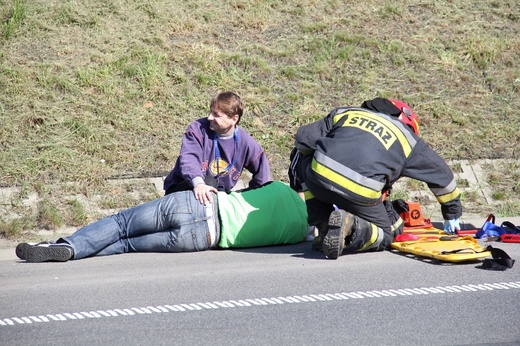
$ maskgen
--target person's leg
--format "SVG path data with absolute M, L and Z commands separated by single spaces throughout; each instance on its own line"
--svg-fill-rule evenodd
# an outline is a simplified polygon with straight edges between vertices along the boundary
M 381 251 L 389 247 L 394 238 L 393 233 L 378 226 L 360 217 L 342 209 L 332 212 L 329 220 L 328 231 L 323 242 L 323 251 L 328 258 L 337 259 L 345 249 L 350 252 Z
M 322 249 L 327 258 L 336 259 L 342 254 L 345 247 L 346 239 L 352 232 L 355 216 L 341 209 L 339 209 L 332 212 L 330 215 L 327 227 L 327 231 L 323 239 L 322 245 Z
M 350 252 L 381 251 L 387 249 L 390 245 L 394 238 L 393 233 L 387 230 L 384 230 L 376 225 L 358 216 L 354 216 L 354 224 L 350 235 L 346 237 L 345 242 L 346 244 L 345 249 Z
M 327 203 L 320 200 L 313 196 L 306 201 L 307 210 L 308 214 L 308 222 L 310 226 L 314 226 L 317 228 L 318 232 L 317 236 L 313 239 L 312 244 L 312 249 L 319 251 L 323 250 L 322 249 L 323 240 L 328 232 L 328 220 L 331 213 L 334 209 L 334 207 L 331 203 Z
M 294 185 L 300 187 L 304 195 L 308 214 L 308 224 L 311 226 L 316 226 L 319 232 L 318 237 L 323 236 L 323 232 L 326 232 L 326 227 L 330 214 L 334 209 L 333 203 L 328 199 L 314 193 L 313 184 L 307 177 L 312 161 L 312 155 L 307 156 L 302 156 L 301 155 L 297 163 L 291 162 L 291 166 L 298 179 L 294 177 L 292 179 L 300 182 L 300 185 Z
M 307 221 L 310 227 L 314 226 L 318 231 L 318 235 L 312 240 L 312 249 L 319 251 L 322 250 L 323 241 L 328 229 L 328 222 L 330 214 L 334 209 L 334 205 L 327 199 L 322 199 L 315 196 L 311 188 L 307 184 L 307 171 L 310 167 L 312 160 L 312 156 L 303 157 L 303 155 L 297 163 L 291 162 L 291 167 L 304 180 L 299 187 L 302 190 L 307 208 Z M 293 155 L 294 151 L 290 154 Z M 312 187 L 312 182 L 310 182 L 310 183 Z
M 204 206 L 194 198 L 192 191 L 185 191 L 171 194 L 150 202 L 145 203 L 135 207 L 124 210 L 117 214 L 103 219 L 84 227 L 72 235 L 62 238 L 74 248 L 74 260 L 95 255 L 108 255 L 128 252 L 132 248 L 128 239 L 136 238 L 137 240 L 140 236 L 158 233 L 163 233 L 164 240 L 158 241 L 157 237 L 152 241 L 146 243 L 146 251 L 162 251 L 168 234 L 180 229 L 184 225 L 206 220 Z M 144 247 L 140 247 L 140 251 L 144 251 Z
M 340 204 L 340 208 L 344 209 L 349 213 L 354 215 L 352 227 L 350 235 L 346 237 L 345 243 L 347 251 L 355 251 L 359 252 L 366 251 L 377 251 L 386 250 L 393 240 L 392 226 L 386 209 L 383 203 L 373 206 L 362 206 L 350 203 Z
M 152 233 L 121 240 L 100 251 L 95 255 L 100 256 L 123 252 L 161 252 L 165 253 L 184 252 L 194 252 L 207 250 L 211 248 L 211 240 L 207 221 L 200 218 L 193 218 L 177 228 L 160 232 Z
M 336 200 L 338 208 L 343 209 L 371 223 L 384 230 L 389 232 L 391 229 L 391 223 L 388 216 L 385 206 L 381 203 L 377 205 L 372 206 L 368 206 L 356 204 L 344 199 Z
M 342 211 L 335 211 L 330 215 L 327 232 L 325 236 L 326 244 L 323 249 L 327 257 L 332 258 L 337 258 L 345 248 L 350 251 L 359 251 L 382 250 L 388 247 L 393 240 L 392 227 L 386 208 L 383 204 L 372 206 L 367 206 L 353 203 L 342 196 L 332 191 L 326 189 L 310 180 L 307 183 L 314 196 L 320 200 L 325 200 L 337 206 Z M 330 229 L 335 231 L 330 233 Z

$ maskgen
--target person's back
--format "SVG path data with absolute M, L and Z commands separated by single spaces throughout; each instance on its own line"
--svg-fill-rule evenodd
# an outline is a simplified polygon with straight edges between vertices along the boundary
M 260 188 L 253 188 L 231 193 L 219 192 L 218 197 L 218 207 L 220 216 L 221 230 L 219 248 L 237 248 L 299 243 L 303 240 L 307 231 L 307 214 L 306 205 L 299 195 L 286 184 L 278 181 L 274 181 L 264 185 Z
M 420 139 L 400 121 L 394 117 L 364 109 L 352 107 L 348 108 L 338 108 L 329 114 L 331 128 L 327 135 L 319 138 L 316 142 L 316 150 L 314 154 L 313 170 L 309 171 L 309 178 L 318 181 L 322 179 L 313 179 L 314 173 L 329 176 L 336 186 L 349 195 L 352 199 L 362 203 L 372 203 L 381 197 L 380 191 L 389 186 L 399 178 L 406 160 L 410 155 L 414 147 Z M 334 173 L 341 171 L 341 175 Z

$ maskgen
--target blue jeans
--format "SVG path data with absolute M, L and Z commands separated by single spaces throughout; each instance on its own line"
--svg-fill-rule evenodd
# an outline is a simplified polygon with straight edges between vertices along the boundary
M 183 191 L 170 194 L 161 198 L 122 211 L 117 214 L 101 219 L 78 230 L 70 236 L 62 238 L 74 248 L 74 259 L 79 259 L 91 256 L 100 256 L 133 252 L 178 252 L 201 251 L 209 249 L 211 245 L 207 214 L 204 205 L 196 200 L 192 191 Z

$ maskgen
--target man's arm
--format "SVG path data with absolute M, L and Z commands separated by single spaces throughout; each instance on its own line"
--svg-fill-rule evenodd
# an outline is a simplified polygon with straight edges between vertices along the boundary
M 460 193 L 457 187 L 456 180 L 453 173 L 444 160 L 423 141 L 419 140 L 414 148 L 414 152 L 410 157 L 406 164 L 403 175 L 426 183 L 441 205 L 441 211 L 445 220 L 452 220 L 460 218 L 462 214 L 462 205 L 460 199 Z
M 245 168 L 252 174 L 252 178 L 249 183 L 249 186 L 252 187 L 259 186 L 271 181 L 270 166 L 266 155 L 263 149 Z
M 195 121 L 189 125 L 183 137 L 179 159 L 180 173 L 185 181 L 192 186 L 194 194 L 196 199 L 205 205 L 212 200 L 212 194 L 217 192 L 216 188 L 206 184 L 202 172 L 205 158 L 205 154 L 206 146 L 211 145 L 212 142 L 208 140 L 207 132 L 199 121 Z
M 197 122 L 193 122 L 188 127 L 183 135 L 179 157 L 179 165 L 180 173 L 184 180 L 192 186 L 194 186 L 193 182 L 197 177 L 204 183 L 204 179 L 201 172 L 204 158 L 204 146 L 207 145 L 205 136 L 199 127 L 202 125 Z

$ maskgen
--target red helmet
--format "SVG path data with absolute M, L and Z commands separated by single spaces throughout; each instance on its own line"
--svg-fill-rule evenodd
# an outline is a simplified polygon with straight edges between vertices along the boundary
M 418 135 L 419 135 L 419 125 L 417 116 L 416 116 L 411 107 L 407 104 L 401 101 L 397 100 L 391 100 L 393 99 L 389 100 L 398 108 L 402 111 L 398 118 L 401 121 L 405 124 L 411 127 L 414 133 Z

